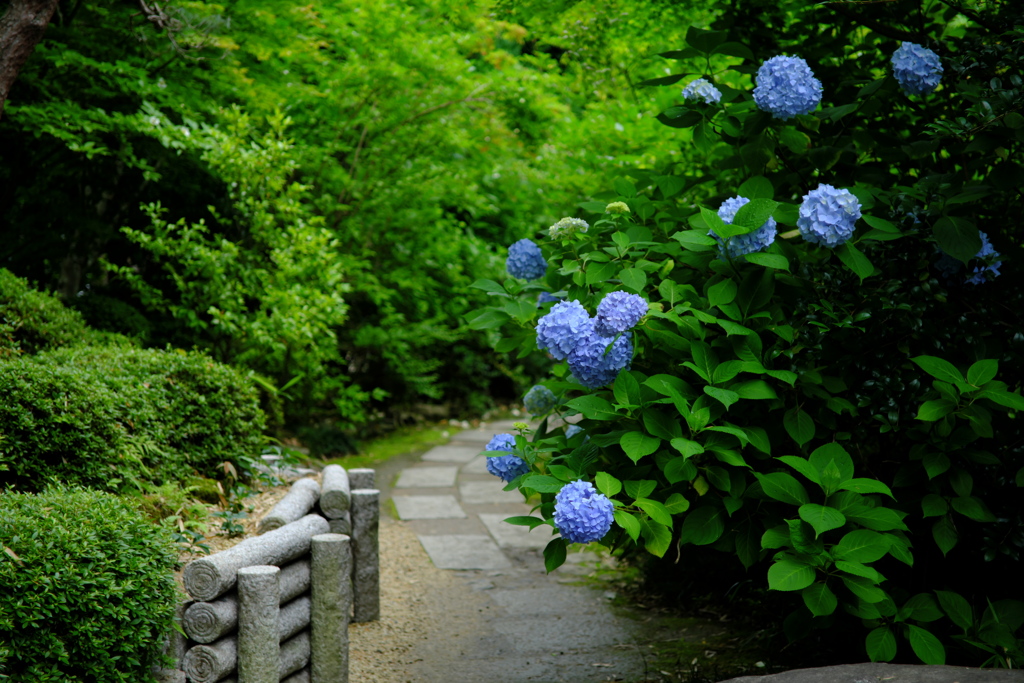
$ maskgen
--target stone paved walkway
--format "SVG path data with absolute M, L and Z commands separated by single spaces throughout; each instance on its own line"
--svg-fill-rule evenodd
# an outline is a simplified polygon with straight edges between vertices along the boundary
M 498 432 L 514 433 L 512 422 L 496 422 L 485 428 L 460 432 L 449 444 L 436 447 L 423 455 L 420 462 L 401 470 L 391 495 L 399 518 L 409 522 L 435 566 L 445 569 L 466 570 L 498 570 L 512 568 L 510 557 L 522 550 L 542 550 L 552 537 L 550 527 L 543 527 L 531 532 L 525 527 L 517 527 L 502 522 L 509 516 L 530 514 L 530 509 L 520 493 L 503 491 L 504 483 L 486 471 L 486 456 L 481 454 L 487 442 Z
M 481 681 L 557 683 L 659 680 L 644 675 L 651 654 L 647 643 L 653 634 L 649 624 L 641 631 L 636 620 L 612 612 L 607 589 L 583 583 L 582 576 L 592 573 L 599 560 L 592 552 L 571 552 L 566 565 L 550 575 L 544 571 L 542 550 L 553 536 L 547 525 L 532 531 L 502 522 L 509 516 L 531 514 L 520 493 L 503 491 L 502 481 L 486 472 L 483 448 L 496 433 L 514 433 L 511 421 L 490 423 L 482 428 L 460 432 L 447 445 L 435 447 L 415 460 L 399 463 L 400 469 L 377 471 L 383 497 L 394 502 L 394 512 L 414 531 L 436 567 L 452 570 L 465 588 L 459 596 L 425 596 L 425 600 L 443 602 L 450 619 L 427 638 L 417 655 L 415 680 L 451 683 L 477 683 Z M 678 636 L 661 631 L 655 638 Z

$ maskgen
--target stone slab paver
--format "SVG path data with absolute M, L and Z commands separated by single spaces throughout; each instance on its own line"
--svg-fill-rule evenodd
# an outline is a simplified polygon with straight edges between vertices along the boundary
M 577 587 L 543 583 L 533 587 L 525 587 L 519 586 L 514 589 L 506 589 L 496 588 L 489 593 L 489 597 L 506 610 L 509 616 L 519 617 L 536 616 L 552 616 L 566 618 L 584 618 L 605 611 L 594 604 L 580 599 L 580 595 L 586 595 L 586 589 L 581 590 Z
M 417 488 L 454 487 L 459 468 L 455 466 L 436 466 L 434 467 L 419 467 L 407 468 L 401 471 L 395 488 Z
M 511 563 L 489 536 L 477 535 L 419 535 L 419 540 L 436 567 L 444 569 L 505 569 L 511 567 Z
M 465 430 L 456 434 L 452 437 L 452 442 L 474 443 L 480 443 L 486 445 L 496 434 L 505 433 L 515 433 L 513 425 L 514 421 L 499 421 L 484 426 L 478 429 Z
M 433 448 L 422 456 L 422 461 L 433 462 L 444 462 L 467 463 L 477 457 L 481 451 L 483 447 L 471 446 L 462 446 L 444 445 Z
M 427 519 L 442 519 L 467 518 L 466 514 L 453 495 L 438 495 L 424 496 L 412 495 L 406 496 L 396 495 L 392 497 L 400 519 L 404 520 Z
M 492 504 L 515 503 L 524 503 L 523 495 L 517 491 L 503 491 L 504 483 L 493 475 L 491 481 L 468 481 L 459 484 L 459 496 L 462 503 L 469 504 Z
M 540 652 L 551 648 L 552 643 L 558 643 L 559 650 L 570 650 L 611 649 L 628 643 L 627 636 L 616 629 L 611 631 L 601 621 L 605 615 L 596 613 L 585 617 L 569 616 L 556 619 L 549 615 L 529 617 L 509 617 L 494 624 L 494 630 L 511 638 L 521 650 Z
M 526 548 L 543 549 L 552 540 L 551 527 L 544 525 L 532 531 L 528 527 L 511 525 L 503 521 L 512 515 L 497 513 L 480 513 L 478 516 L 497 543 L 500 548 L 514 548 L 521 549 Z M 522 515 L 528 514 L 528 509 L 525 505 Z
M 483 456 L 481 455 L 462 466 L 460 472 L 463 474 L 481 474 L 493 476 L 486 470 L 486 462 L 487 456 Z
M 475 515 L 470 515 L 465 518 L 433 519 L 407 520 L 408 527 L 417 535 L 488 535 L 488 530 Z
M 484 430 L 463 431 L 451 439 L 454 445 L 461 445 L 480 444 L 481 449 L 493 438 L 495 434 L 502 433 L 501 431 Z

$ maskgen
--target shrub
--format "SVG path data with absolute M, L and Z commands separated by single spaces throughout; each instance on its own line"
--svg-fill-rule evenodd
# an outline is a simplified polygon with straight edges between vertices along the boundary
M 477 283 L 506 300 L 476 319 L 534 323 L 535 329 L 511 323 L 498 348 L 515 343 L 524 354 L 542 347 L 551 355 L 552 377 L 544 382 L 559 397 L 551 414 L 580 417 L 585 436 L 541 425 L 531 443 L 521 435 L 502 457 L 526 463 L 512 474 L 488 468 L 530 497 L 539 493 L 541 518 L 512 519 L 513 523 L 554 526 L 563 532 L 544 551 L 549 570 L 563 562 L 568 543 L 596 540 L 636 557 L 641 548 L 658 557 L 679 553 L 699 576 L 709 554 L 732 554 L 735 572 L 717 571 L 735 585 L 750 580 L 790 598 L 784 630 L 794 641 L 818 629 L 864 624 L 866 653 L 874 660 L 893 660 L 903 639 L 915 657 L 932 664 L 944 662 L 949 648 L 960 662 L 978 664 L 977 652 L 1004 666 L 1020 661 L 1024 607 L 1016 581 L 1024 535 L 1017 487 L 1023 485 L 1020 377 L 1021 339 L 986 341 L 996 358 L 983 358 L 971 342 L 997 319 L 1005 329 L 1020 329 L 1020 293 L 995 288 L 962 296 L 944 289 L 927 267 L 934 248 L 921 234 L 892 232 L 896 239 L 874 244 L 862 233 L 854 238 L 882 268 L 858 281 L 841 259 L 829 259 L 822 247 L 800 242 L 722 261 L 706 226 L 693 230 L 637 225 L 609 217 L 570 244 L 544 244 L 549 262 L 570 264 L 575 250 L 582 259 L 545 282 L 570 300 L 535 310 L 536 286 L 514 281 Z M 582 536 L 576 526 L 561 527 L 556 495 L 583 478 L 614 504 L 614 526 Z M 619 290 L 635 291 L 652 301 L 646 317 L 619 337 L 593 338 L 585 316 L 600 313 L 602 297 Z M 573 363 L 581 347 L 605 363 L 599 377 Z M 761 210 L 737 218 L 746 231 L 756 230 L 766 219 Z M 637 351 L 619 359 L 615 346 L 631 334 Z M 584 317 L 564 325 L 566 306 Z M 979 318 L 957 313 L 969 303 Z M 611 264 L 611 277 L 590 275 Z M 599 259 L 610 251 L 619 255 L 614 262 Z M 663 249 L 660 263 L 647 259 Z M 931 294 L 914 293 L 923 283 Z
M 3 493 L 0 497 L 0 537 L 4 546 L 0 564 L 0 590 L 5 608 L 0 611 L 0 640 L 8 649 L 7 673 L 13 680 L 37 683 L 80 681 L 92 683 L 152 681 L 151 667 L 160 660 L 159 646 L 169 629 L 178 595 L 172 577 L 176 558 L 168 531 L 150 524 L 127 502 L 107 493 L 53 487 L 40 494 Z
M 142 462 L 128 459 L 131 436 L 123 420 L 123 405 L 116 394 L 97 380 L 95 368 L 38 364 L 28 357 L 0 363 L 0 393 L 5 397 L 0 407 L 0 484 L 28 491 L 39 491 L 49 482 L 70 482 L 97 488 L 109 488 L 112 480 L 124 476 L 143 476 Z
M 215 361 L 203 352 L 180 350 L 145 350 L 121 347 L 79 347 L 39 355 L 38 363 L 95 367 L 95 378 L 120 396 L 125 410 L 125 422 L 142 437 L 167 453 L 178 453 L 187 466 L 206 476 L 213 476 L 222 462 L 257 454 L 263 443 L 262 436 L 265 418 L 258 405 L 258 393 L 248 373 Z M 173 478 L 191 475 L 191 470 L 166 473 Z
M 145 344 L 152 331 L 152 325 L 138 309 L 122 300 L 92 291 L 90 291 L 75 298 L 70 305 L 81 314 L 92 328 L 121 334 Z
M 581 479 L 612 501 L 614 523 L 600 541 L 631 554 L 684 555 L 705 573 L 703 558 L 723 552 L 732 557 L 734 584 L 750 579 L 789 605 L 782 627 L 793 641 L 823 629 L 863 629 L 863 648 L 872 660 L 912 660 L 1018 666 L 1024 658 L 1024 595 L 1017 580 L 1024 540 L 1019 487 L 1024 486 L 1023 362 L 1024 296 L 1017 271 L 998 272 L 1000 254 L 1019 249 L 1020 233 L 1000 217 L 1020 213 L 1019 185 L 1010 187 L 996 156 L 986 156 L 963 116 L 1002 105 L 998 78 L 983 93 L 964 78 L 913 109 L 890 96 L 897 84 L 884 74 L 888 50 L 878 35 L 857 46 L 859 61 L 824 71 L 826 108 L 788 124 L 757 111 L 749 78 L 756 55 L 726 33 L 690 29 L 687 49 L 667 54 L 695 61 L 718 83 L 729 86 L 720 103 L 676 106 L 658 118 L 674 129 L 685 129 L 715 171 L 636 171 L 614 183 L 615 192 L 580 207 L 599 216 L 586 234 L 556 234 L 541 244 L 543 258 L 553 266 L 538 283 L 478 281 L 496 303 L 470 320 L 472 327 L 489 331 L 496 351 L 548 352 L 552 377 L 543 383 L 559 397 L 554 413 L 580 417 L 584 436 L 541 425 L 532 442 L 519 435 L 512 453 L 530 467 L 509 484 L 541 499 L 541 518 L 513 518 L 513 523 L 559 527 L 558 493 Z M 646 317 L 596 339 L 592 329 L 604 298 L 618 291 L 649 301 Z M 1024 54 L 987 52 L 948 35 L 948 66 L 957 74 L 1021 63 Z M 992 140 L 1018 151 L 1024 120 L 1003 112 L 1014 124 L 991 129 Z M 549 570 L 564 561 L 567 545 L 580 539 L 572 526 L 544 551 Z M 731 248 L 772 219 L 779 233 L 749 249 Z M 713 208 L 735 195 L 749 200 L 726 217 Z M 712 64 L 719 49 L 748 63 Z M 539 290 L 551 293 L 562 302 L 536 304 Z M 1020 77 L 1010 74 L 1015 89 L 1008 101 L 1020 103 Z M 968 155 L 947 164 L 946 145 Z M 878 130 L 900 130 L 902 146 Z
M 0 472 L 0 481 L 26 491 L 38 491 L 48 479 L 113 490 L 127 480 L 184 481 L 196 472 L 204 476 L 223 476 L 220 464 L 259 452 L 264 418 L 249 377 L 198 352 L 147 350 L 125 347 L 80 347 L 55 350 L 36 357 L 0 364 L 0 390 L 8 398 L 0 408 L 0 431 L 5 437 L 0 447 L 0 464 L 7 464 L 8 472 Z
M 78 312 L 68 308 L 55 296 L 32 289 L 24 279 L 17 277 L 5 269 L 0 269 L 0 357 L 22 354 L 31 354 L 42 350 L 81 343 L 95 336 Z

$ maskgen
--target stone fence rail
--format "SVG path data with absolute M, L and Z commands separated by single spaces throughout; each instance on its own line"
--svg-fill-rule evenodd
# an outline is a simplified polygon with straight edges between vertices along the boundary
M 186 636 L 175 632 L 168 647 L 177 667 L 156 671 L 158 681 L 169 683 L 348 683 L 348 626 L 350 621 L 361 622 L 379 619 L 379 491 L 374 488 L 375 471 L 368 469 L 347 470 L 332 464 L 321 473 L 321 483 L 308 477 L 295 482 L 286 496 L 258 523 L 259 536 L 248 538 L 227 550 L 194 560 L 185 567 L 182 580 L 191 600 L 179 606 L 176 618 Z

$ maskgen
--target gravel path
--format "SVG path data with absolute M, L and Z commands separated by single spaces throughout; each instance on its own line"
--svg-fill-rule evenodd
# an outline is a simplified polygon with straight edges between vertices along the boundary
M 716 625 L 681 628 L 642 609 L 611 609 L 612 594 L 600 579 L 609 576 L 610 560 L 591 552 L 571 552 L 566 565 L 550 575 L 544 569 L 540 543 L 524 543 L 483 522 L 496 514 L 526 514 L 530 509 L 501 498 L 501 482 L 481 472 L 477 461 L 459 466 L 458 482 L 450 486 L 416 480 L 426 469 L 456 469 L 434 450 L 434 454 L 399 456 L 377 468 L 377 485 L 382 493 L 380 538 L 381 620 L 350 625 L 350 679 L 364 683 L 477 683 L 488 680 L 503 683 L 585 683 L 601 681 L 649 682 L 673 680 L 650 668 L 657 644 L 681 639 L 698 643 L 722 629 Z M 439 494 L 446 490 L 467 512 L 466 519 L 397 519 L 392 496 Z M 458 569 L 438 569 L 436 547 L 429 556 L 423 546 L 438 537 L 477 538 L 490 547 L 485 557 L 501 556 L 497 564 L 448 563 Z M 255 510 L 243 523 L 247 536 L 254 534 L 259 519 L 289 490 L 286 486 L 267 490 L 250 501 Z M 479 434 L 448 445 L 456 449 L 481 449 Z M 208 538 L 214 552 L 226 549 L 242 539 Z M 495 501 L 480 501 L 480 487 L 484 481 L 495 486 Z M 503 425 L 493 425 L 491 430 L 506 431 Z
M 404 523 L 382 514 L 380 534 L 381 572 L 381 617 L 380 621 L 351 625 L 350 630 L 350 680 L 371 683 L 403 683 L 416 680 L 412 672 L 418 658 L 416 652 L 421 643 L 428 640 L 438 616 L 428 609 L 432 592 L 448 593 L 457 588 L 455 578 L 448 572 L 434 568 L 415 535 Z

